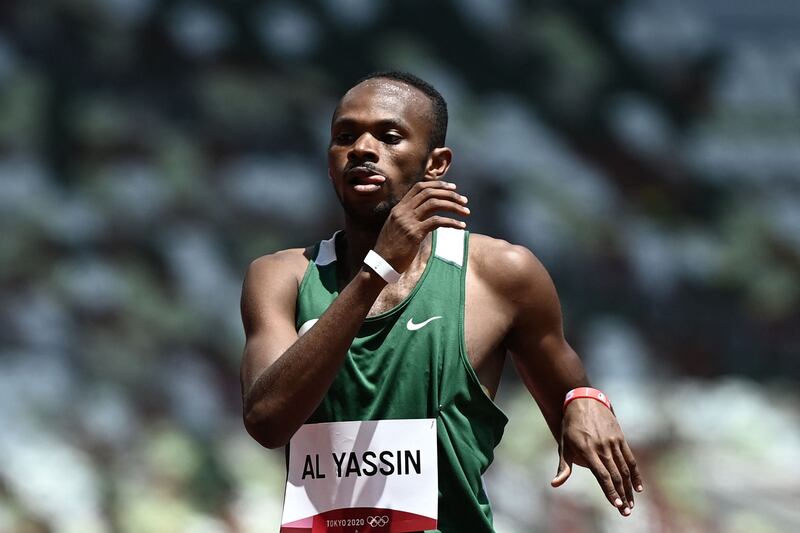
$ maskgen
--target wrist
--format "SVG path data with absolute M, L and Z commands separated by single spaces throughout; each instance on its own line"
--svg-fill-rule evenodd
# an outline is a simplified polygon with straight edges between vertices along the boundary
M 356 277 L 363 286 L 364 289 L 376 296 L 382 291 L 384 287 L 388 284 L 386 280 L 366 265 L 363 264 Z
M 600 390 L 590 387 L 579 387 L 571 390 L 566 394 L 562 409 L 562 411 L 565 411 L 568 405 L 575 400 L 580 399 L 591 399 L 603 404 L 613 413 L 613 408 L 607 395 Z
M 363 263 L 373 272 L 385 280 L 385 282 L 390 284 L 395 283 L 400 279 L 401 274 L 394 269 L 392 265 L 379 254 L 373 250 L 370 250 L 365 257 Z

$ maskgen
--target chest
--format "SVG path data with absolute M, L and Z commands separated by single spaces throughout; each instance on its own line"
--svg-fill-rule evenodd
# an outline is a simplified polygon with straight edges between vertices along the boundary
M 418 259 L 413 262 L 409 269 L 404 272 L 399 281 L 393 284 L 387 284 L 381 292 L 368 313 L 367 317 L 375 316 L 386 312 L 396 307 L 409 297 L 416 287 L 422 278 L 427 266 L 427 262 L 430 261 L 430 247 L 419 256 L 427 258 L 424 260 Z
M 467 267 L 465 284 L 464 335 L 468 358 L 479 379 L 492 396 L 497 389 L 505 359 L 506 350 L 505 340 L 512 326 L 513 318 L 505 302 L 496 294 L 473 272 Z M 411 293 L 419 282 L 425 269 L 425 264 L 412 266 L 396 284 L 386 286 L 371 308 L 368 316 L 375 316 L 390 310 L 403 302 Z
M 387 285 L 382 291 L 376 300 L 368 313 L 368 317 L 379 315 L 392 309 L 404 301 L 409 296 L 416 286 L 422 274 L 422 270 L 413 270 L 405 273 L 397 283 Z

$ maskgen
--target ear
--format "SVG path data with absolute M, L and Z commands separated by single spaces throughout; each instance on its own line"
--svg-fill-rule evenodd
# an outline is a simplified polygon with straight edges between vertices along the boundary
M 452 161 L 452 150 L 447 147 L 440 147 L 432 150 L 428 157 L 425 175 L 426 178 L 432 180 L 437 180 L 442 178 L 447 173 Z

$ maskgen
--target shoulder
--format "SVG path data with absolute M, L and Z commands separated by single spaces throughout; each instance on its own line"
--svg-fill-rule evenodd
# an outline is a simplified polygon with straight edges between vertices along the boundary
M 264 255 L 253 260 L 249 265 L 247 271 L 247 277 L 257 277 L 267 275 L 283 273 L 287 274 L 305 270 L 309 262 L 310 258 L 309 248 L 291 248 Z
M 258 292 L 263 289 L 270 288 L 277 284 L 298 286 L 308 266 L 311 255 L 309 248 L 293 248 L 279 251 L 256 258 L 248 266 L 243 285 L 243 294 Z M 296 280 L 297 284 L 292 284 L 291 280 Z
M 249 266 L 243 282 L 240 305 L 245 332 L 248 336 L 260 331 L 267 317 L 278 315 L 287 317 L 293 315 L 295 302 L 301 281 L 309 261 L 303 248 L 285 250 L 262 256 L 252 261 Z
M 549 279 L 546 269 L 533 252 L 524 246 L 513 244 L 505 240 L 479 234 L 470 234 L 469 249 L 469 260 L 478 275 L 482 278 L 500 283 L 506 283 L 512 285 L 528 282 L 545 276 Z
M 475 276 L 493 291 L 509 299 L 522 304 L 545 303 L 557 298 L 552 280 L 545 267 L 532 251 L 524 246 L 510 243 L 508 241 L 479 234 L 470 234 L 469 249 L 469 263 Z

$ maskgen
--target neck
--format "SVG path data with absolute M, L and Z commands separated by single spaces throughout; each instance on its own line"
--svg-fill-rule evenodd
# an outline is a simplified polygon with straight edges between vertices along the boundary
M 349 217 L 345 217 L 345 237 L 342 249 L 336 251 L 342 253 L 341 258 L 345 260 L 344 270 L 340 271 L 348 282 L 353 279 L 360 269 L 364 258 L 369 251 L 374 248 L 376 242 L 381 230 L 382 226 L 371 226 L 357 223 Z

